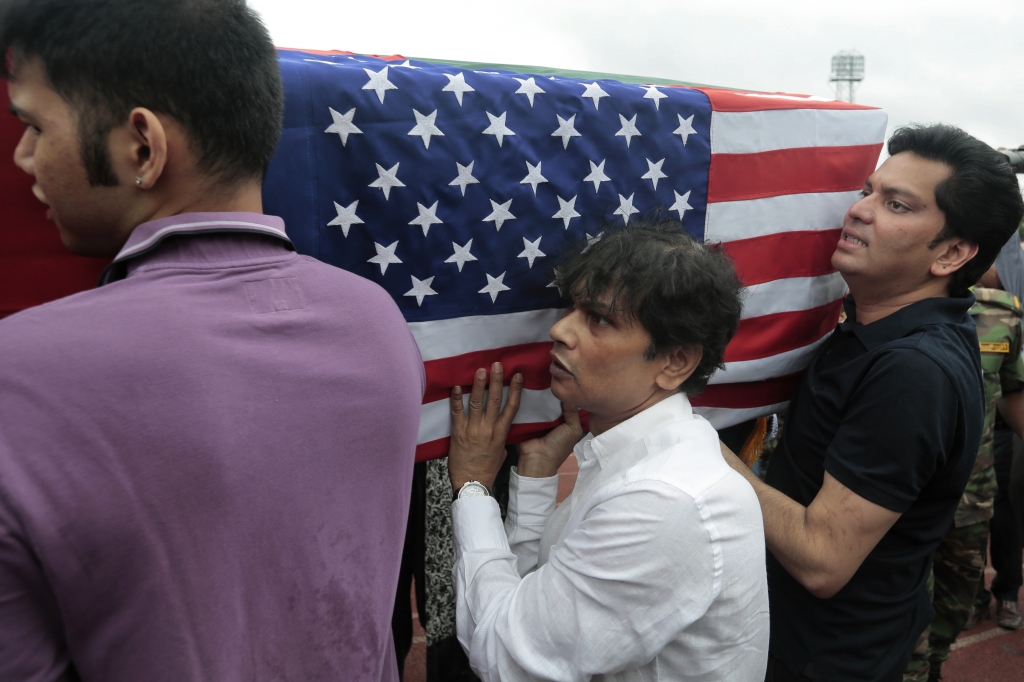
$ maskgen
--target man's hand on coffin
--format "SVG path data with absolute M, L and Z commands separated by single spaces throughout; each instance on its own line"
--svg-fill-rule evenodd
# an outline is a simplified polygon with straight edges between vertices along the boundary
M 457 386 L 452 389 L 450 402 L 451 422 L 451 441 L 448 456 L 448 468 L 453 490 L 458 491 L 467 481 L 477 481 L 490 488 L 506 456 L 505 441 L 514 418 L 519 408 L 523 384 L 523 375 L 519 373 L 515 374 L 510 383 L 507 402 L 502 408 L 503 386 L 503 366 L 497 362 L 492 365 L 489 386 L 486 368 L 481 368 L 476 371 L 467 407 L 464 403 L 461 387 Z

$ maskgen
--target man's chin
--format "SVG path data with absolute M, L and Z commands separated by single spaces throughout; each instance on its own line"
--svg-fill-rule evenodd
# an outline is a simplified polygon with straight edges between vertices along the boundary
M 563 385 L 570 382 L 565 378 L 559 377 L 552 377 L 551 387 L 551 392 L 558 400 L 575 404 L 568 386 Z
M 837 247 L 833 252 L 830 261 L 833 267 L 837 267 L 837 261 L 842 260 L 843 255 Z
M 831 261 L 831 265 L 842 274 L 842 273 L 856 269 L 855 259 L 852 254 L 846 253 L 839 249 L 838 249 L 832 254 Z
M 58 219 L 51 217 L 50 220 L 56 227 L 61 240 L 65 248 L 72 253 L 79 256 L 90 256 L 88 243 L 83 244 L 82 240 L 78 238 L 72 233 L 66 230 L 61 224 Z

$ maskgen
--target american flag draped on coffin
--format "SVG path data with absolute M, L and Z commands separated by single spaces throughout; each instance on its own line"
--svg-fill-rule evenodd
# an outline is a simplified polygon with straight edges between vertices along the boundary
M 624 222 L 660 210 L 680 219 L 685 230 L 699 240 L 722 243 L 748 290 L 739 331 L 726 352 L 727 365 L 693 403 L 719 429 L 783 409 L 816 347 L 836 323 L 846 286 L 829 262 L 844 215 L 880 156 L 887 116 L 879 109 L 805 96 L 752 92 L 620 76 L 325 52 L 282 50 L 279 55 L 286 92 L 284 133 L 264 186 L 265 211 L 282 216 L 298 251 L 371 279 L 389 291 L 409 322 L 425 362 L 427 379 L 417 453 L 420 461 L 445 455 L 449 431 L 447 397 L 452 385 L 470 386 L 474 369 L 501 360 L 508 376 L 523 371 L 526 389 L 510 441 L 531 437 L 557 423 L 561 408 L 550 392 L 548 330 L 564 306 L 548 278 L 555 256 L 571 243 L 596 237 L 604 222 Z

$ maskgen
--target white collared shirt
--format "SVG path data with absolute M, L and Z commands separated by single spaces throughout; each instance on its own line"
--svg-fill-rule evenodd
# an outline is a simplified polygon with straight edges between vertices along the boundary
M 494 498 L 467 498 L 453 504 L 458 639 L 469 654 L 471 666 L 484 682 L 532 680 L 580 681 L 593 680 L 683 680 L 761 682 L 765 674 L 769 629 L 763 524 L 759 505 L 751 486 L 722 460 L 717 433 L 704 419 L 694 416 L 684 394 L 673 395 L 595 438 L 590 434 L 574 448 L 580 471 L 572 495 L 556 509 L 557 476 L 540 480 L 512 475 L 507 520 L 503 529 Z

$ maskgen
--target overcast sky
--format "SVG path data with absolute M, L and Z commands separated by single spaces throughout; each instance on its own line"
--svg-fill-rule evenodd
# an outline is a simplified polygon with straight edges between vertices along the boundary
M 1024 17 L 1024 2 L 1005 0 L 963 2 L 899 0 L 832 3 L 821 0 L 736 0 L 714 3 L 685 0 L 560 0 L 390 2 L 359 3 L 342 0 L 249 0 L 262 15 L 277 45 L 454 60 L 533 65 L 658 77 L 747 89 L 835 96 L 828 79 L 832 54 L 850 48 L 864 54 L 866 78 L 854 95 L 857 101 L 887 110 L 890 129 L 909 122 L 946 122 L 956 124 L 994 146 L 1016 147 L 1024 142 Z

